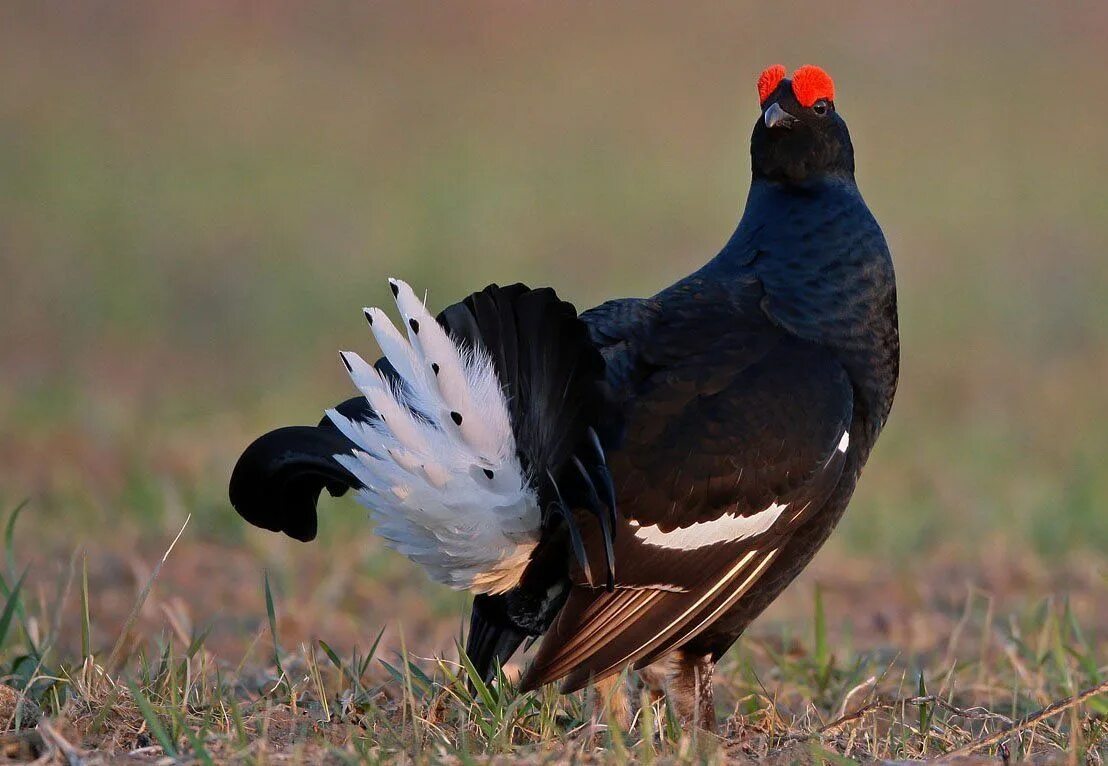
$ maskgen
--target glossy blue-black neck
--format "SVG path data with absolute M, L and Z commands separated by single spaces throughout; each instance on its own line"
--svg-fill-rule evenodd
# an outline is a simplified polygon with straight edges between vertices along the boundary
M 719 254 L 695 275 L 724 288 L 741 315 L 755 306 L 792 335 L 836 349 L 847 369 L 855 376 L 860 394 L 873 418 L 871 425 L 882 423 L 895 389 L 898 352 L 894 271 L 885 238 L 851 177 L 838 176 L 798 185 L 756 180 L 752 183 L 744 214 L 736 230 Z
M 818 230 L 838 216 L 857 215 L 876 226 L 852 176 L 833 175 L 810 179 L 802 183 L 781 183 L 757 178 L 752 181 L 743 214 L 734 232 L 716 257 L 704 267 L 704 271 L 740 269 L 749 264 L 759 251 L 773 245 L 784 246 L 789 252 L 801 248 L 809 252 L 814 259 L 828 256 L 827 251 L 817 245 Z

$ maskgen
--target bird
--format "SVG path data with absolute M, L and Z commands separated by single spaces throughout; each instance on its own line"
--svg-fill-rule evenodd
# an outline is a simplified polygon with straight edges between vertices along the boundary
M 486 681 L 523 646 L 542 640 L 518 684 L 526 692 L 558 681 L 566 694 L 591 685 L 619 698 L 619 677 L 630 667 L 688 723 L 711 730 L 717 725 L 712 680 L 716 664 L 752 622 L 808 564 L 839 522 L 890 413 L 898 382 L 900 353 L 894 268 L 885 236 L 856 184 L 854 148 L 829 75 L 820 67 L 773 65 L 757 77 L 759 109 L 750 139 L 751 183 L 742 217 L 725 245 L 700 268 L 650 297 L 613 299 L 581 313 L 549 287 L 490 285 L 433 316 L 409 284 L 390 279 L 403 333 L 380 308 L 364 312 L 383 355 L 372 365 L 350 351 L 340 356 L 360 394 L 328 410 L 319 425 L 283 427 L 259 437 L 242 453 L 231 475 L 230 503 L 250 523 L 306 541 L 316 536 L 318 495 L 357 492 L 385 542 L 423 567 L 433 580 L 474 594 L 465 652 Z M 626 721 L 626 696 L 613 707 Z

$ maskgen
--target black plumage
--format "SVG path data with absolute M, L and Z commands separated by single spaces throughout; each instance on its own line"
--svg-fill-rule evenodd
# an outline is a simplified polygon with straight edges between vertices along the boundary
M 800 105 L 786 79 L 767 100 L 752 137 L 753 181 L 742 221 L 719 255 L 699 271 L 649 300 L 611 303 L 583 315 L 609 364 L 610 414 L 621 440 L 608 451 L 625 528 L 615 531 L 620 587 L 612 595 L 575 587 L 522 683 L 527 689 L 564 676 L 566 691 L 618 670 L 629 662 L 644 667 L 673 649 L 714 663 L 752 620 L 807 563 L 839 519 L 890 408 L 896 387 L 899 355 L 894 276 L 885 239 L 855 185 L 853 153 L 846 125 L 828 102 L 822 115 Z M 733 515 L 752 519 L 775 503 L 786 507 L 769 528 L 739 539 L 680 549 L 653 546 L 633 533 L 648 526 L 670 535 Z M 784 124 L 769 124 L 782 109 L 793 117 Z
M 517 585 L 505 593 L 475 597 L 467 651 L 486 679 L 529 638 L 546 635 L 521 684 L 527 689 L 561 679 L 567 692 L 632 665 L 642 668 L 671 655 L 672 688 L 686 690 L 677 708 L 711 726 L 711 667 L 748 625 L 807 564 L 839 520 L 889 413 L 898 380 L 899 350 L 894 274 L 885 238 L 855 185 L 853 147 L 826 74 L 809 67 L 795 84 L 772 67 L 759 82 L 762 110 L 751 137 L 752 181 L 742 220 L 720 253 L 702 268 L 651 298 L 612 300 L 580 315 L 547 291 L 493 287 L 445 310 L 438 320 L 462 339 L 488 348 L 507 393 L 521 456 L 544 502 L 543 532 Z M 315 533 L 314 499 L 323 486 L 336 493 L 356 484 L 329 455 L 340 436 L 323 425 L 316 429 L 279 430 L 252 445 L 231 499 L 250 522 L 305 538 Z M 569 379 L 576 387 L 562 400 L 550 388 Z
M 350 450 L 350 442 L 325 418 L 316 426 L 292 426 L 276 429 L 256 439 L 238 459 L 229 484 L 229 498 L 233 506 L 251 524 L 307 542 L 313 540 L 317 533 L 316 505 L 319 495 L 325 487 L 332 496 L 339 497 L 360 483 L 334 459 L 334 455 Z M 371 418 L 372 412 L 364 398 L 359 396 L 337 405 L 336 409 L 344 414 L 361 419 Z

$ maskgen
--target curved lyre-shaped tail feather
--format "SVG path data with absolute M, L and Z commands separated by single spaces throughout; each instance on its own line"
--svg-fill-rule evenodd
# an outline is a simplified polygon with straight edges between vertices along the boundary
M 360 396 L 331 409 L 318 427 L 285 427 L 261 436 L 244 451 L 233 471 L 230 487 L 231 504 L 251 523 L 307 541 L 316 535 L 316 501 L 323 487 L 336 496 L 353 488 L 377 522 L 377 532 L 395 549 L 423 566 L 436 581 L 480 594 L 501 593 L 517 585 L 541 540 L 548 556 L 573 555 L 592 579 L 574 511 L 581 508 L 601 518 L 607 531 L 615 497 L 594 428 L 600 411 L 603 362 L 572 305 L 559 300 L 553 290 L 491 285 L 433 317 L 406 282 L 389 280 L 401 321 L 398 327 L 381 308 L 366 308 L 365 316 L 384 356 L 372 365 L 352 351 L 340 355 Z M 610 544 L 605 549 L 608 585 L 615 576 Z M 570 563 L 563 559 L 552 567 L 562 573 Z

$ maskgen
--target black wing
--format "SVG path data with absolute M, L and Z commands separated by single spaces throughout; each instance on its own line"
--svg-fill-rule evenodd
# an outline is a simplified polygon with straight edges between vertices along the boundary
M 606 365 L 605 380 L 609 390 L 609 403 L 617 405 L 634 391 L 635 386 L 640 382 L 643 370 L 641 363 L 653 329 L 660 315 L 660 304 L 655 298 L 622 298 L 608 301 L 581 314 L 581 318 L 588 328 L 590 337 L 604 357 Z
M 523 684 L 526 689 L 568 676 L 564 689 L 571 690 L 631 663 L 645 663 L 695 636 L 744 594 L 773 561 L 793 531 L 819 510 L 839 479 L 848 446 L 853 397 L 849 378 L 831 353 L 811 343 L 765 328 L 759 332 L 722 334 L 716 352 L 735 356 L 721 364 L 693 364 L 665 369 L 647 383 L 628 412 L 624 445 L 610 457 L 617 484 L 617 496 L 626 522 L 616 530 L 616 556 L 621 565 L 615 593 L 577 586 L 551 628 Z

